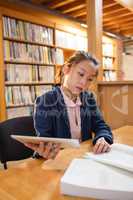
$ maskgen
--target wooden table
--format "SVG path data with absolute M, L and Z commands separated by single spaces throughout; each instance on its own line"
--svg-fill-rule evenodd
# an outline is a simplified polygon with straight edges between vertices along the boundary
M 67 196 L 60 194 L 60 179 L 72 159 L 76 157 L 80 157 L 87 151 L 91 149 L 91 145 L 90 141 L 82 144 L 80 149 L 70 149 L 62 150 L 56 158 L 55 160 L 50 160 L 46 161 L 40 160 L 28 159 L 20 163 L 19 163 L 12 167 L 9 164 L 9 170 L 0 170 L 0 200 L 83 200 L 87 198 Z M 114 137 L 116 142 L 127 144 L 133 146 L 133 126 L 125 126 L 114 131 Z M 91 198 L 88 199 L 91 200 Z

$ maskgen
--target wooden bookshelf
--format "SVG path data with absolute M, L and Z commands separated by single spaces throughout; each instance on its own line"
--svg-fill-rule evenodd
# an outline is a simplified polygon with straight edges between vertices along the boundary
M 4 64 L 3 71 L 5 75 L 5 79 L 3 83 L 5 82 L 5 94 L 6 98 L 3 98 L 6 99 L 5 114 L 7 118 L 11 115 L 10 114 L 7 115 L 6 109 L 9 113 L 11 108 L 18 109 L 24 107 L 30 107 L 34 105 L 34 102 L 39 93 L 40 96 L 42 91 L 46 86 L 46 92 L 49 86 L 49 90 L 54 85 L 55 69 L 54 53 L 55 49 L 54 40 L 54 28 L 53 28 L 35 23 L 14 18 L 5 15 L 1 15 L 1 19 L 3 22 L 2 27 L 3 33 L 2 38 L 4 45 L 4 55 L 3 62 Z M 40 78 L 41 72 L 47 75 L 45 77 L 46 81 L 41 81 Z M 53 81 L 49 83 L 48 79 L 53 73 Z M 28 83 L 26 78 L 22 80 L 21 77 L 25 77 L 29 79 Z M 42 61 L 37 63 L 36 60 Z M 36 81 L 31 80 L 36 78 Z M 39 42 L 44 41 L 45 42 Z
M 103 36 L 103 63 L 102 67 L 103 73 L 103 79 L 100 80 L 107 81 L 115 81 L 118 79 L 118 75 L 121 65 L 120 67 L 119 59 L 121 59 L 119 55 L 121 54 L 120 50 L 121 50 L 120 46 L 119 43 L 120 45 L 120 40 L 106 36 Z
M 5 37 L 2 39 L 15 42 L 28 44 L 42 46 L 53 47 L 54 49 L 55 45 L 51 45 L 42 43 L 40 42 L 36 42 L 25 40 L 12 38 L 8 37 Z
M 86 38 L 86 42 L 87 40 L 87 33 L 85 28 L 81 27 L 79 23 L 74 21 L 59 17 L 56 15 L 50 14 L 42 9 L 39 9 L 34 7 L 22 6 L 22 7 L 16 4 L 7 3 L 3 1 L 0 5 L 0 94 L 1 92 L 0 99 L 0 121 L 5 120 L 7 117 L 6 106 L 7 108 L 5 97 L 5 87 L 15 87 L 19 86 L 37 87 L 45 85 L 47 86 L 56 84 L 60 84 L 60 79 L 61 71 L 63 63 L 67 60 L 67 58 L 73 54 L 75 50 L 80 49 L 84 49 L 82 48 L 69 46 L 65 45 L 61 45 L 57 43 L 56 32 L 59 31 L 64 32 L 66 36 L 67 34 L 81 39 L 81 40 Z M 8 60 L 4 59 L 3 42 L 4 40 L 10 42 L 34 46 L 46 47 L 54 49 L 56 51 L 57 49 L 62 51 L 63 58 L 60 63 L 56 62 L 51 64 L 42 62 L 35 61 L 17 60 Z M 48 44 L 40 42 L 23 39 L 4 36 L 3 31 L 3 24 L 2 20 L 3 16 L 7 16 L 13 18 L 26 22 L 46 27 L 53 29 L 53 44 Z M 6 65 L 11 65 L 9 64 L 16 65 L 25 65 L 48 66 L 54 66 L 55 79 L 53 83 L 44 81 L 37 81 L 23 82 L 19 83 L 10 81 L 11 82 L 6 82 L 4 78 L 5 76 Z M 117 41 L 116 39 L 111 38 L 109 42 L 114 45 L 115 49 L 114 55 L 104 55 L 104 57 L 113 59 L 113 69 L 108 69 L 103 66 L 102 71 L 112 71 L 118 73 L 120 70 L 119 65 L 120 67 L 119 58 L 120 58 L 119 47 L 121 47 L 121 41 Z M 102 77 L 99 79 L 101 80 L 104 78 Z M 87 42 L 86 45 L 89 43 Z
M 11 110 L 12 114 L 13 115 L 9 117 L 15 117 L 14 115 L 18 108 L 25 109 L 23 108 L 31 109 L 33 106 L 33 102 L 28 101 L 27 103 L 21 103 L 23 102 L 12 104 L 6 103 L 7 99 L 5 97 L 9 90 L 13 91 L 12 96 L 20 96 L 15 94 L 15 90 L 29 90 L 27 91 L 35 90 L 39 94 L 38 88 L 43 89 L 44 86 L 49 87 L 51 87 L 56 84 L 60 84 L 60 81 L 56 81 L 56 73 L 58 74 L 60 69 L 61 72 L 61 67 L 64 62 L 68 57 L 72 55 L 75 50 L 78 50 L 71 47 L 70 49 L 67 45 L 59 46 L 56 42 L 56 31 L 59 30 L 67 34 L 72 35 L 78 37 L 76 32 L 74 33 L 65 29 L 73 24 L 69 19 L 70 25 L 67 19 L 67 26 L 63 26 L 59 23 L 62 23 L 62 19 L 58 19 L 58 24 L 56 24 L 57 18 L 52 17 L 49 21 L 43 19 L 47 16 L 47 14 L 36 11 L 36 17 L 35 15 L 35 11 L 29 10 L 29 12 L 25 13 L 26 9 L 10 5 L 6 7 L 0 7 L 0 13 L 1 11 L 0 20 L 0 53 L 1 51 L 0 58 L 0 90 L 1 94 L 0 101 L 0 107 L 2 108 L 0 111 L 0 122 L 8 118 L 7 113 Z M 5 35 L 4 24 L 3 20 L 4 16 L 9 18 L 8 23 L 10 23 L 10 19 L 18 21 L 21 23 L 26 23 L 47 28 L 53 30 L 53 42 L 49 44 L 44 42 L 28 40 L 23 37 L 19 38 L 20 37 L 14 37 L 11 35 Z M 54 81 L 50 82 L 44 81 L 46 80 L 41 81 L 39 80 L 35 81 L 29 80 L 31 81 L 11 81 L 13 80 L 6 81 L 5 73 L 7 69 L 10 65 L 14 67 L 19 66 L 35 66 L 40 69 L 39 67 L 54 67 L 54 71 L 55 77 Z M 30 45 L 30 47 L 38 48 L 49 48 L 56 52 L 56 48 L 57 49 L 62 51 L 63 58 L 61 62 L 62 63 L 58 63 L 56 59 L 56 55 L 54 55 L 54 62 L 50 63 L 44 62 L 38 62 L 38 60 L 30 60 L 13 58 L 9 55 L 8 59 L 3 55 L 6 50 L 10 53 L 13 48 L 14 48 L 15 44 L 20 46 L 17 47 L 18 53 L 21 46 L 22 45 Z M 81 33 L 85 32 L 84 36 L 79 35 L 79 37 L 86 38 L 86 31 L 82 29 Z M 5 50 L 3 46 L 5 42 L 10 48 Z M 76 25 L 78 28 L 74 30 L 79 30 L 81 28 Z M 30 98 L 33 98 L 33 93 Z M 10 25 L 7 23 L 6 27 Z M 14 45 L 10 50 L 12 44 Z M 21 114 L 21 111 L 18 113 Z

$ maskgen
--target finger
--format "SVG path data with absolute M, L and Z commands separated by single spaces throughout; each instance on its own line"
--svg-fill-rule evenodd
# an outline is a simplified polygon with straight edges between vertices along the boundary
M 110 152 L 111 150 L 111 145 L 109 145 L 109 149 L 108 147 L 107 152 Z
M 38 147 L 37 151 L 41 156 L 45 150 L 45 146 L 44 142 L 40 142 L 40 143 Z
M 56 154 L 57 153 L 60 151 L 60 147 L 62 146 L 58 145 L 57 146 L 55 150 Z
M 57 155 L 60 150 L 60 145 L 58 144 L 53 144 L 52 149 L 52 150 L 49 155 L 48 158 L 54 159 Z
M 109 146 L 105 144 L 101 152 L 99 153 L 104 153 L 108 151 L 109 147 Z
M 42 155 L 42 156 L 47 159 L 49 158 L 49 155 L 52 150 L 52 143 L 49 142 L 49 144 L 48 142 L 45 148 L 45 150 Z
M 48 158 L 49 159 L 54 159 L 56 157 L 56 153 L 53 151 L 49 153 Z
M 93 152 L 96 153 L 97 153 L 97 152 L 99 148 L 100 144 L 106 142 L 104 138 L 105 137 L 100 137 L 102 138 L 99 138 L 96 142 L 95 146 L 93 148 Z
M 98 142 L 97 141 L 93 148 L 93 152 L 96 153 L 99 147 L 100 143 Z
M 97 153 L 95 154 L 100 153 L 101 153 L 103 148 L 104 148 L 104 146 L 106 142 L 104 138 L 102 137 L 103 138 L 99 138 L 96 143 L 96 145 L 94 149 L 94 153 Z
M 109 152 L 111 150 L 111 146 L 109 144 L 105 145 L 105 146 L 102 151 L 102 153 L 107 152 Z
M 96 150 L 96 154 L 97 154 L 101 153 L 105 145 L 105 144 L 101 142 L 100 144 L 99 142 L 98 148 Z

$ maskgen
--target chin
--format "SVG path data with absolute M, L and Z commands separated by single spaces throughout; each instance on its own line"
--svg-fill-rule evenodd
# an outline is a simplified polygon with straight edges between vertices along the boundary
M 73 92 L 74 94 L 79 95 L 82 91 L 82 89 L 76 88 L 75 89 Z

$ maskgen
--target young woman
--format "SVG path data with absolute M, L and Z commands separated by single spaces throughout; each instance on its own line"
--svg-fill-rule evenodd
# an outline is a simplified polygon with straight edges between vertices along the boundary
M 38 136 L 50 137 L 69 138 L 78 138 L 81 142 L 92 138 L 92 132 L 94 132 L 95 136 L 93 140 L 93 149 L 94 153 L 100 153 L 105 152 L 110 150 L 110 146 L 113 142 L 111 130 L 104 121 L 98 108 L 92 93 L 88 91 L 88 87 L 93 81 L 96 77 L 98 73 L 98 69 L 99 65 L 96 59 L 91 56 L 90 54 L 83 51 L 77 51 L 74 55 L 70 57 L 63 67 L 62 72 L 63 76 L 61 86 L 53 88 L 53 90 L 48 92 L 37 98 L 35 108 L 35 113 L 34 118 L 35 128 Z M 46 143 L 40 143 L 40 145 L 26 144 L 29 147 L 36 151 L 41 156 L 47 159 L 55 157 L 60 149 L 60 147 L 58 144 Z

